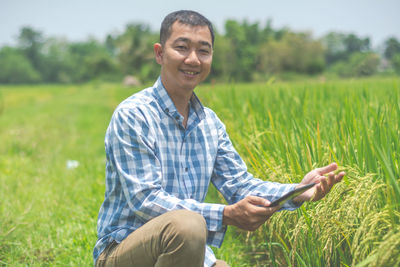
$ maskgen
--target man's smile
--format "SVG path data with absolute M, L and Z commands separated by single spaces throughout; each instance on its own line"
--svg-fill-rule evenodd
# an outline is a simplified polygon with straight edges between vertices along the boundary
M 187 75 L 193 76 L 198 74 L 201 73 L 197 71 L 185 70 L 179 70 L 182 72 Z

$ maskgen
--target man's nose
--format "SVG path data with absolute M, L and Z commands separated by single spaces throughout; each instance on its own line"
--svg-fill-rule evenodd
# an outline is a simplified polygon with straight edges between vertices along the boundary
M 185 60 L 185 64 L 192 65 L 200 65 L 200 61 L 198 56 L 196 50 L 191 50 L 187 56 Z

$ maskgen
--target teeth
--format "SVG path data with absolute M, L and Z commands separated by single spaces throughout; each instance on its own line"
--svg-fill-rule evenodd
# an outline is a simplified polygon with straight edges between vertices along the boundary
M 184 72 L 190 75 L 193 75 L 197 72 L 188 71 L 186 71 Z

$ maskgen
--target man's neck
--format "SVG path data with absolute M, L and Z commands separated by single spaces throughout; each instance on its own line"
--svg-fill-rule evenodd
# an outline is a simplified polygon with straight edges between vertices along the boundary
M 171 90 L 166 87 L 165 89 L 173 102 L 177 110 L 184 118 L 183 125 L 186 127 L 189 114 L 189 103 L 191 98 L 193 94 L 193 90 L 185 92 L 181 92 L 176 90 Z

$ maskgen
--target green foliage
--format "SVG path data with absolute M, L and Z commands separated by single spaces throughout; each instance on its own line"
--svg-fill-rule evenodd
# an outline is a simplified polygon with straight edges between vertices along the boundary
M 272 77 L 278 77 L 284 79 L 301 75 L 313 75 L 322 74 L 327 70 L 343 77 L 373 76 L 378 71 L 375 66 L 379 57 L 371 50 L 369 38 L 362 38 L 354 34 L 347 34 L 336 32 L 329 33 L 320 40 L 314 39 L 310 33 L 294 32 L 287 28 L 274 29 L 270 20 L 264 26 L 257 22 L 226 20 L 224 34 L 216 34 L 216 38 L 213 57 L 213 66 L 208 81 L 266 81 Z M 77 83 L 95 80 L 121 81 L 125 75 L 132 75 L 142 82 L 152 81 L 159 75 L 160 67 L 154 60 L 153 49 L 153 44 L 159 40 L 158 33 L 151 30 L 149 26 L 141 23 L 127 24 L 123 32 L 117 32 L 107 35 L 104 42 L 92 39 L 79 42 L 69 42 L 63 39 L 51 37 L 47 38 L 41 32 L 30 27 L 22 27 L 18 37 L 18 49 L 24 58 L 19 57 L 27 75 L 21 75 L 17 68 L 8 68 L 7 76 L 0 81 L 2 83 L 17 83 L 41 81 L 47 83 Z M 385 56 L 388 61 L 388 66 L 380 69 L 384 72 L 396 72 L 397 64 L 395 56 L 399 51 L 399 42 L 394 38 L 389 38 L 385 43 Z M 28 71 L 26 61 L 29 62 L 33 71 Z M 15 52 L 11 57 L 15 59 Z
M 392 63 L 394 70 L 398 73 L 396 74 L 400 74 L 400 53 L 396 54 L 395 54 L 392 59 Z
M 20 33 L 18 37 L 19 48 L 24 52 L 27 58 L 31 63 L 36 70 L 39 70 L 42 65 L 42 60 L 41 51 L 44 41 L 43 34 L 39 31 L 37 31 L 30 27 L 22 27 Z
M 28 59 L 24 55 L 20 50 L 14 48 L 8 47 L 3 47 L 0 51 L 0 83 L 36 83 L 41 80 L 40 75 L 33 67 Z
M 259 54 L 259 63 L 257 68 L 260 72 L 270 74 L 275 74 L 283 72 L 291 72 L 311 74 L 321 73 L 325 67 L 323 46 L 317 41 L 312 40 L 311 36 L 307 34 L 286 33 L 286 34 L 282 36 L 280 40 L 276 40 L 263 44 L 260 49 Z
M 231 49 L 230 45 L 230 41 L 222 35 L 216 35 L 215 41 L 213 49 L 213 61 L 211 71 L 209 77 L 209 79 L 213 80 L 218 79 L 228 81 L 231 79 L 231 74 L 235 66 L 234 62 L 236 59 L 232 57 L 232 53 L 229 53 L 230 49 Z
M 342 77 L 356 77 L 369 76 L 373 75 L 377 73 L 380 60 L 378 55 L 373 53 L 353 53 L 348 61 L 340 61 L 336 63 L 331 67 L 331 71 L 337 74 Z
M 385 47 L 384 55 L 387 59 L 391 60 L 392 59 L 396 56 L 395 55 L 400 53 L 400 43 L 396 38 L 392 37 L 386 40 L 385 43 L 386 49 Z
M 159 68 L 154 59 L 153 50 L 153 44 L 158 42 L 158 35 L 151 32 L 148 26 L 141 24 L 128 24 L 123 34 L 116 36 L 113 40 L 109 39 L 108 42 L 111 43 L 118 48 L 118 52 L 117 57 L 123 73 L 133 75 L 141 78 L 144 80 L 151 80 L 158 76 L 159 72 Z M 143 67 L 145 70 L 141 71 Z
M 67 41 L 60 39 L 50 38 L 52 39 L 47 40 L 43 48 L 42 56 L 42 60 L 43 64 L 41 68 L 41 71 L 44 81 L 54 83 L 66 83 L 74 81 L 72 77 L 71 77 L 75 70 L 71 65 L 70 60 L 70 54 L 68 53 L 68 49 L 69 45 Z
M 91 80 L 97 77 L 106 76 L 118 75 L 118 68 L 116 63 L 111 57 L 105 47 L 99 43 L 95 40 L 91 40 L 89 41 L 70 44 L 68 48 L 69 57 L 70 65 L 72 68 L 70 74 L 73 81 L 83 82 Z
M 321 41 L 325 48 L 326 49 L 325 54 L 327 64 L 332 64 L 338 61 L 347 59 L 346 58 L 346 48 L 344 43 L 345 35 L 346 34 L 334 32 L 330 32 L 325 36 L 321 39 Z
M 358 37 L 354 34 L 350 34 L 345 37 L 344 42 L 346 49 L 346 51 L 350 54 L 358 52 L 365 52 L 370 50 L 370 42 L 369 38 L 365 38 L 363 39 Z
M 325 36 L 321 39 L 322 43 L 326 49 L 325 54 L 326 61 L 329 66 L 338 62 L 344 62 L 348 61 L 351 56 L 355 53 L 370 52 L 370 42 L 369 38 L 362 38 L 358 37 L 354 34 L 346 34 L 335 32 L 331 32 Z
M 324 59 L 324 52 L 323 48 L 319 42 L 312 39 L 310 34 L 292 32 L 287 29 L 273 30 L 269 21 L 263 29 L 258 23 L 251 24 L 245 20 L 241 23 L 233 20 L 228 20 L 225 25 L 225 36 L 218 35 L 216 39 L 214 51 L 214 63 L 211 75 L 211 79 L 218 78 L 225 80 L 243 81 L 266 80 L 271 76 L 287 72 L 291 72 L 303 74 L 314 74 L 322 72 L 325 66 Z
M 241 24 L 233 20 L 228 20 L 225 24 L 226 37 L 229 41 L 230 49 L 223 52 L 230 54 L 230 61 L 231 61 L 229 65 L 234 67 L 229 72 L 231 76 L 231 79 L 243 81 L 252 81 L 252 75 L 255 71 L 256 59 L 258 51 L 257 50 L 259 44 L 260 36 L 261 38 L 258 24 L 249 24 L 246 20 Z

